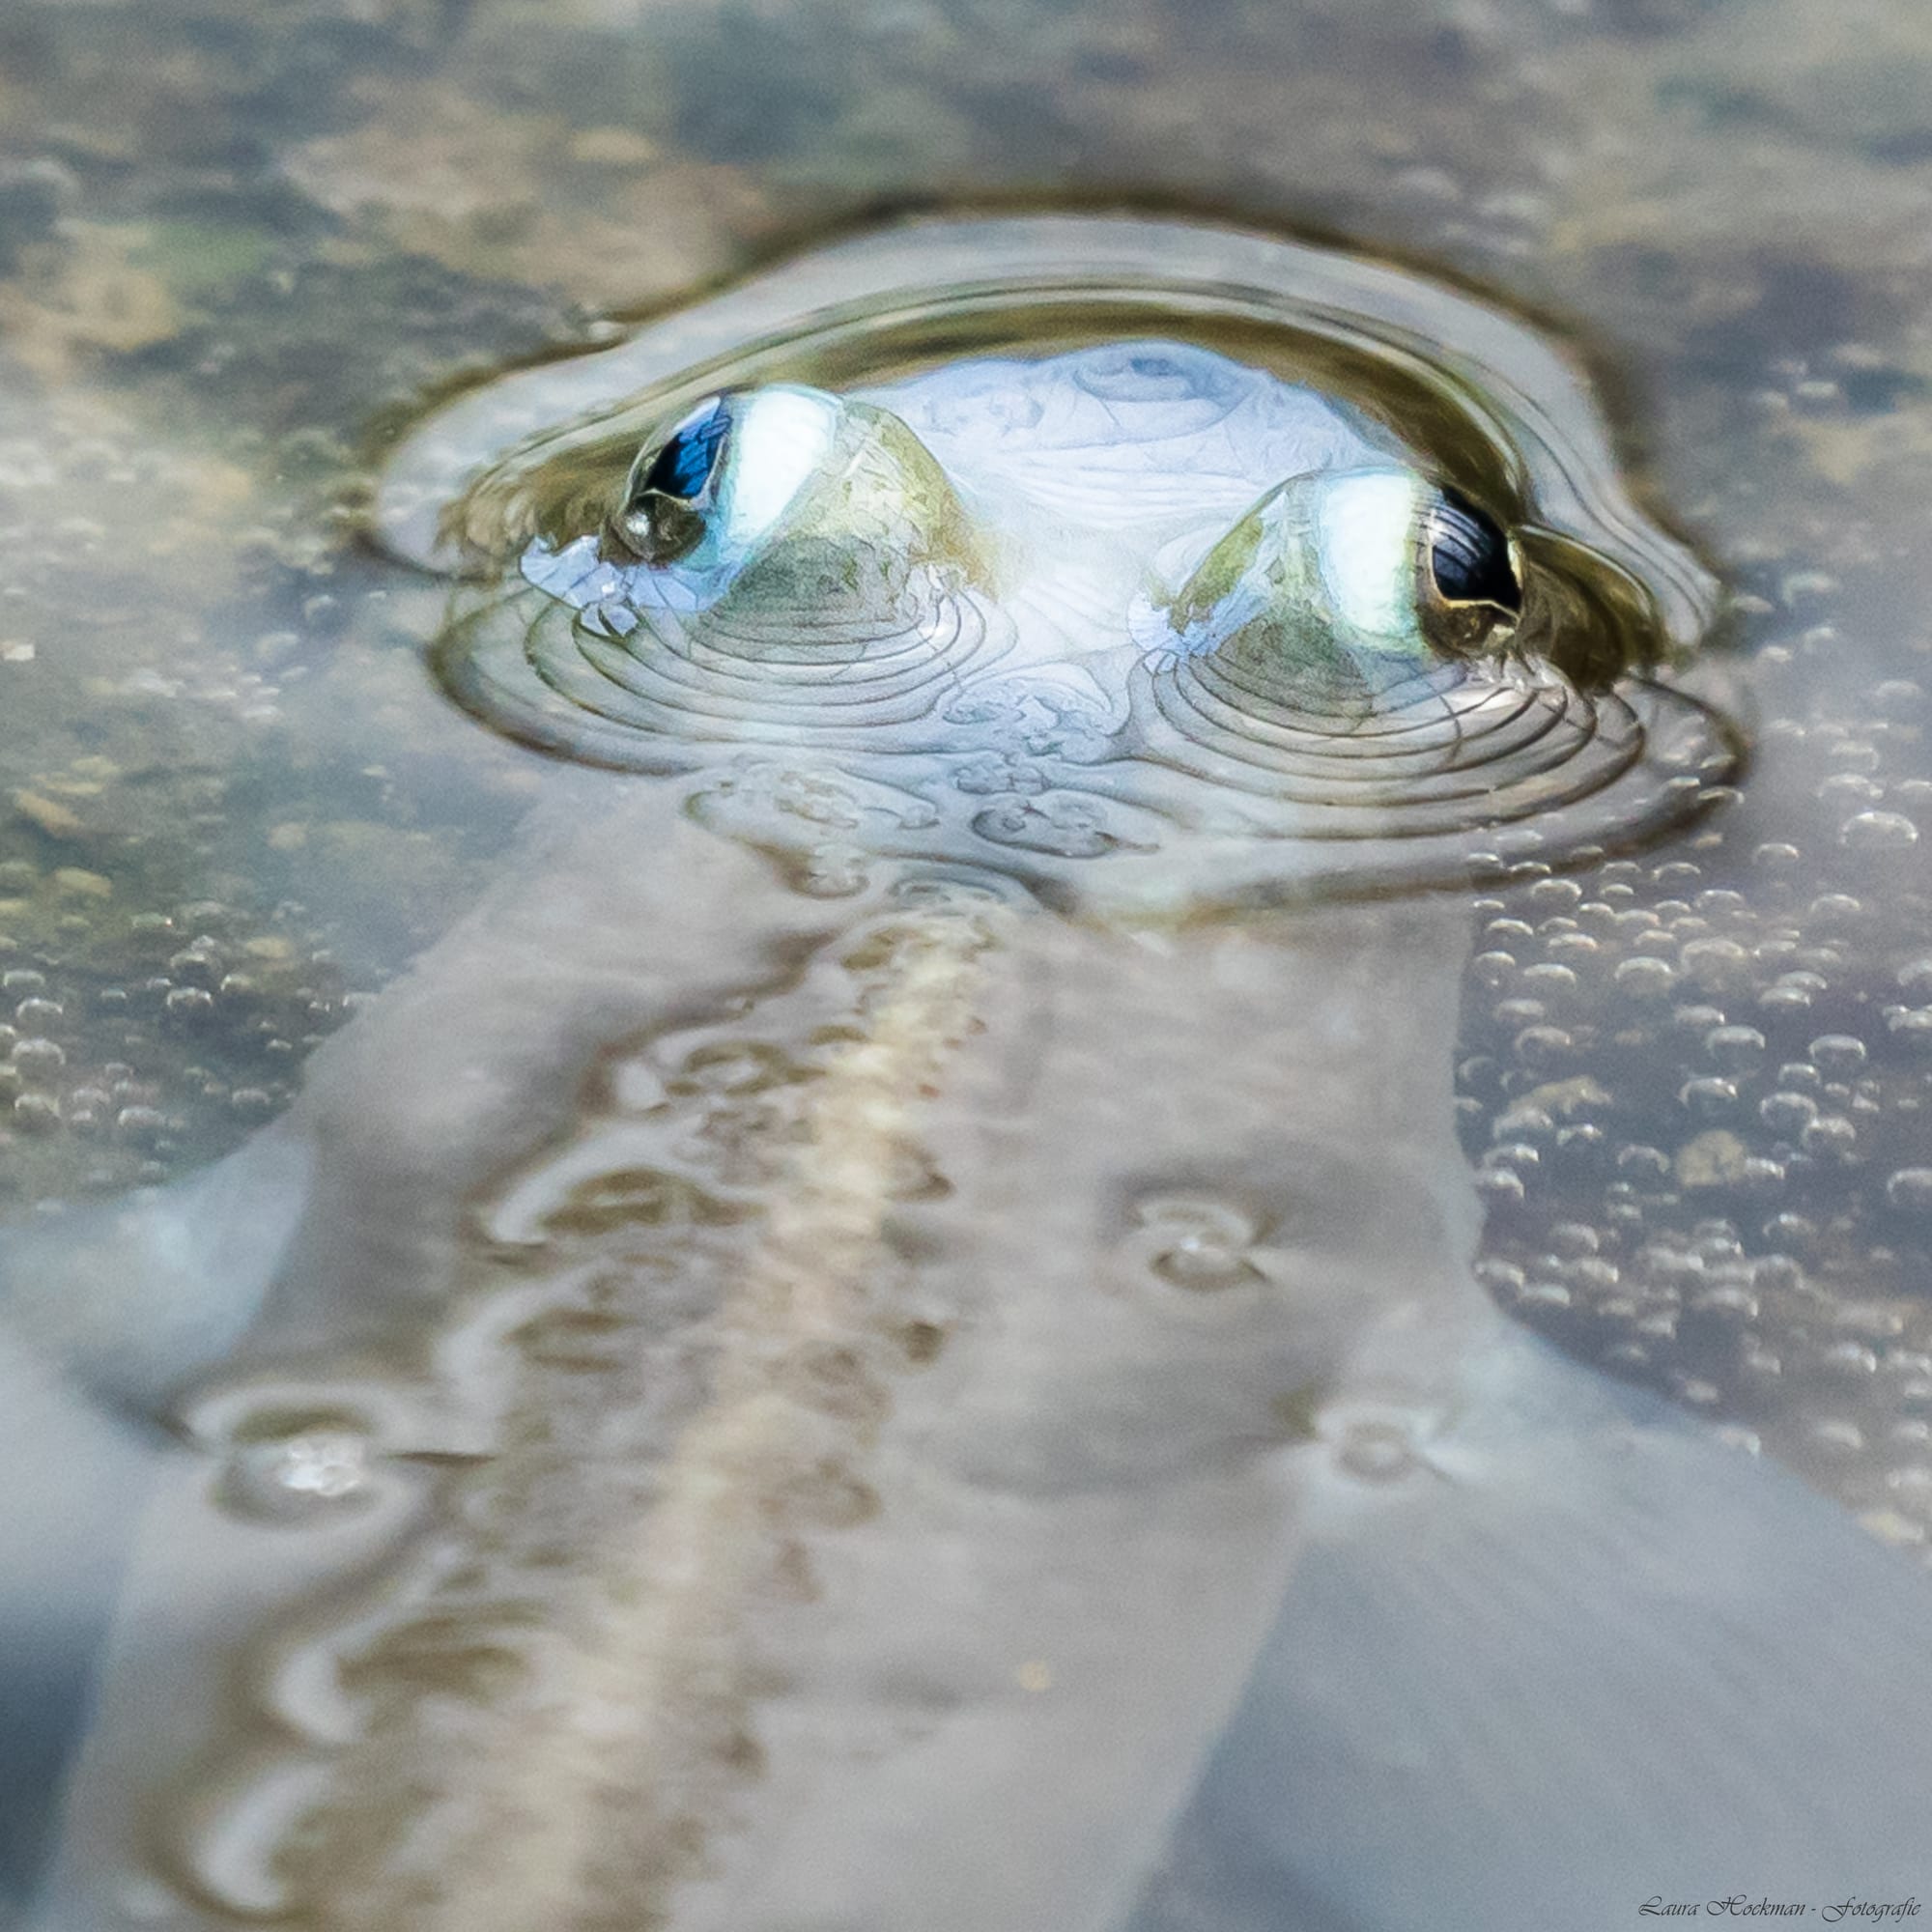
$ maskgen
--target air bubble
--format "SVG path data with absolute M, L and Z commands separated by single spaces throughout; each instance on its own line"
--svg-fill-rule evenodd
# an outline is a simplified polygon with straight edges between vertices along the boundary
M 1748 902 L 1743 895 L 1733 890 L 1714 888 L 1699 893 L 1693 902 L 1693 909 L 1705 918 L 1738 920 L 1746 919 L 1749 911 Z
M 1259 1279 L 1259 1273 L 1249 1257 L 1258 1233 L 1248 1215 L 1225 1204 L 1180 1197 L 1162 1197 L 1137 1204 L 1136 1219 L 1153 1235 L 1147 1251 L 1149 1266 L 1168 1284 L 1197 1292 L 1219 1290 Z
M 218 982 L 221 971 L 220 962 L 213 951 L 213 941 L 197 940 L 191 947 L 171 956 L 167 963 L 168 974 L 177 983 L 212 988 Z
M 1517 971 L 1517 960 L 1509 952 L 1493 950 L 1476 955 L 1471 964 L 1471 971 L 1477 981 L 1490 991 L 1499 991 L 1510 982 Z
M 1877 1356 L 1873 1350 L 1861 1343 L 1847 1341 L 1831 1344 L 1822 1350 L 1820 1360 L 1823 1366 L 1836 1374 L 1861 1378 L 1876 1374 Z
M 1242 1249 L 1206 1231 L 1181 1235 L 1152 1258 L 1154 1271 L 1174 1285 L 1195 1290 L 1220 1289 L 1251 1277 L 1254 1271 Z
M 1524 1288 L 1526 1278 L 1523 1269 L 1514 1264 L 1486 1256 L 1473 1264 L 1473 1271 L 1478 1282 L 1494 1295 L 1513 1298 Z
M 1547 1009 L 1542 1002 L 1525 998 L 1501 1001 L 1492 1010 L 1492 1017 L 1499 1028 L 1520 1029 L 1537 1024 L 1546 1018 Z
M 1808 931 L 1827 932 L 1834 928 L 1842 930 L 1861 921 L 1865 912 L 1862 902 L 1851 895 L 1839 893 L 1826 893 L 1814 898 L 1807 910 L 1805 923 Z
M 1841 1115 L 1821 1115 L 1806 1124 L 1800 1134 L 1800 1142 L 1805 1152 L 1821 1158 L 1844 1158 L 1850 1155 L 1857 1143 L 1857 1129 L 1853 1122 Z
M 1711 1120 L 1723 1118 L 1733 1112 L 1738 1100 L 1738 1090 L 1732 1081 L 1719 1076 L 1700 1076 L 1684 1083 L 1679 1094 L 1680 1104 L 1699 1119 Z
M 1516 1037 L 1512 1046 L 1516 1057 L 1526 1065 L 1542 1068 L 1553 1066 L 1571 1055 L 1575 1045 L 1572 1035 L 1563 1029 L 1546 1025 L 1527 1027 Z
M 1821 781 L 1814 791 L 1819 802 L 1829 807 L 1876 806 L 1885 796 L 1884 786 L 1858 772 L 1844 771 L 1836 773 Z
M 1919 1050 L 1932 1048 L 1932 1007 L 1894 1009 L 1887 1014 L 1887 1025 L 1890 1034 L 1908 1047 Z
M 1531 1102 L 1516 1102 L 1493 1120 L 1491 1130 L 1492 1140 L 1500 1144 L 1521 1142 L 1533 1145 L 1552 1139 L 1555 1131 L 1555 1120 L 1548 1110 Z
M 1406 1431 L 1393 1423 L 1361 1421 L 1351 1424 L 1344 1433 L 1336 1451 L 1336 1462 L 1342 1469 L 1363 1481 L 1381 1484 L 1399 1480 L 1417 1466 L 1419 1461 Z
M 1621 1271 L 1617 1265 L 1596 1255 L 1585 1255 L 1567 1262 L 1558 1257 L 1549 1258 L 1570 1282 L 1595 1295 L 1607 1294 L 1618 1287 L 1621 1281 Z
M 1825 1073 L 1842 1075 L 1853 1071 L 1863 1065 L 1867 1057 L 1867 1051 L 1862 1041 L 1853 1036 L 1835 1034 L 1821 1036 L 1811 1041 L 1807 1050 L 1813 1063 Z
M 1828 990 L 1828 982 L 1818 974 L 1801 971 L 1781 975 L 1777 980 L 1759 994 L 1757 1003 L 1761 1010 L 1773 1015 L 1801 1012 L 1808 1009 L 1817 997 Z
M 280 1438 L 242 1443 L 234 1450 L 217 1490 L 226 1508 L 255 1520 L 293 1523 L 372 1499 L 370 1440 L 364 1433 L 343 1426 L 317 1425 Z
M 1678 977 L 1676 969 L 1667 961 L 1648 955 L 1634 955 L 1619 962 L 1611 976 L 1616 986 L 1632 998 L 1648 1001 L 1660 1001 L 1668 997 L 1675 988 Z
M 1910 1510 L 1916 1515 L 1932 1517 L 1932 1467 L 1924 1464 L 1909 1464 L 1895 1467 L 1887 1474 L 1887 1485 L 1898 1498 L 1901 1507 Z
M 10 1060 L 21 1078 L 31 1084 L 45 1085 L 55 1080 L 66 1065 L 67 1056 L 63 1048 L 50 1039 L 41 1037 L 21 1038 L 12 1048 Z
M 1547 999 L 1559 998 L 1577 989 L 1578 982 L 1577 972 L 1570 966 L 1550 960 L 1534 964 L 1524 969 L 1521 975 L 1524 991 L 1533 996 Z M 1562 939 L 1571 941 L 1594 952 L 1596 943 L 1583 935 L 1563 935 Z
M 1739 1025 L 1728 1025 L 1711 1030 L 1704 1041 L 1706 1053 L 1728 1072 L 1742 1072 L 1753 1067 L 1762 1060 L 1766 1051 L 1765 1036 L 1754 1028 Z
M 1864 810 L 1844 821 L 1839 834 L 1840 843 L 1849 849 L 1864 852 L 1889 852 L 1909 848 L 1918 840 L 1918 826 L 1904 814 L 1882 810 Z
M 1932 1216 L 1932 1167 L 1902 1168 L 1891 1175 L 1885 1185 L 1888 1203 L 1895 1209 L 1916 1215 Z
M 1532 972 L 1555 972 L 1569 968 L 1571 972 L 1571 985 L 1575 985 L 1575 968 L 1588 968 L 1605 949 L 1588 933 L 1551 933 L 1543 950 L 1550 963 L 1541 968 L 1532 968 Z
M 1793 1211 L 1786 1211 L 1768 1219 L 1761 1232 L 1765 1240 L 1779 1249 L 1792 1249 L 1803 1255 L 1814 1254 L 1819 1240 L 1819 1229 L 1809 1217 Z M 1758 1264 L 1761 1270 L 1768 1269 L 1774 1261 L 1788 1264 L 1792 1279 L 1779 1285 L 1796 1285 L 1799 1272 L 1796 1262 L 1782 1253 L 1762 1257 Z
M 1750 975 L 1751 958 L 1747 949 L 1737 941 L 1723 938 L 1701 938 L 1687 943 L 1679 953 L 1683 971 L 1706 991 L 1720 991 L 1745 983 Z
M 1672 1009 L 1672 1025 L 1681 1032 L 1704 1035 L 1725 1024 L 1726 1016 L 1720 1008 L 1705 1005 L 1685 1005 Z
M 1881 753 L 1876 746 L 1862 740 L 1842 738 L 1829 747 L 1826 756 L 1829 763 L 1839 770 L 1868 773 L 1876 771 L 1881 763 Z
M 1758 1319 L 1760 1303 L 1757 1296 L 1747 1288 L 1738 1284 L 1724 1283 L 1700 1293 L 1690 1303 L 1692 1312 L 1730 1321 L 1748 1321 Z
M 1619 1172 L 1634 1182 L 1648 1186 L 1662 1185 L 1668 1181 L 1673 1172 L 1671 1158 L 1657 1147 L 1641 1144 L 1629 1144 L 1619 1151 L 1616 1163 Z

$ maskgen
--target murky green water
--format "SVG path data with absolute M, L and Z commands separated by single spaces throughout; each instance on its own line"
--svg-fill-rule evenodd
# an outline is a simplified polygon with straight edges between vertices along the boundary
M 1284 1209 L 1259 1180 L 1165 1190 L 1188 1152 L 1284 1121 L 1321 1271 L 1366 1285 L 1440 1266 L 1441 1231 L 1409 1232 L 1450 1116 L 1437 1064 L 1457 1000 L 1456 1124 L 1489 1211 L 1478 1273 L 1500 1305 L 1607 1376 L 1654 1388 L 1722 1434 L 1740 1468 L 1780 1460 L 1860 1520 L 1904 1576 L 1932 1535 L 1932 807 L 1923 513 L 1932 473 L 1932 30 L 1912 7 L 1745 0 L 1200 8 L 883 7 L 411 0 L 134 7 L 16 0 L 0 11 L 0 966 L 1 1189 L 24 1238 L 9 1293 L 133 1419 L 64 1435 L 62 1399 L 15 1394 L 20 1492 L 67 1498 L 0 1536 L 8 1572 L 44 1577 L 50 1641 L 14 1681 L 69 1706 L 118 1605 L 117 1664 L 51 1924 L 645 1925 L 679 1878 L 706 1925 L 704 1833 L 800 1776 L 738 1693 L 695 1693 L 735 1589 L 763 1605 L 846 1587 L 806 1562 L 679 1598 L 624 1541 L 665 1499 L 639 1474 L 693 1427 L 680 1366 L 717 1347 L 706 1311 L 769 1321 L 753 1256 L 823 1250 L 863 1273 L 888 1222 L 898 1263 L 945 1281 L 929 1148 L 899 1118 L 1001 958 L 1032 985 L 1085 972 L 973 896 L 863 906 L 836 948 L 740 871 L 693 856 L 609 774 L 554 766 L 450 705 L 424 664 L 448 590 L 365 540 L 376 468 L 434 394 L 514 362 L 610 343 L 625 317 L 895 203 L 1134 201 L 1219 212 L 1411 263 L 1533 318 L 1596 378 L 1637 486 L 1720 574 L 1755 755 L 1736 793 L 1662 846 L 1318 937 L 1279 973 L 1336 1026 L 1378 1033 L 1378 1095 L 1266 1022 L 1270 996 L 1223 959 L 1220 1004 L 1161 1045 L 1175 979 L 1124 957 L 1095 1000 L 1094 1047 L 1141 1026 L 1154 1109 L 1141 1190 L 1117 1205 L 1135 1256 L 1264 1255 Z M 200 1172 L 284 1115 L 317 1048 L 364 1007 L 415 1084 L 373 1110 L 352 1052 L 318 1060 L 311 1102 L 363 1156 L 323 1209 L 342 1235 L 285 1293 L 251 1367 L 196 1393 L 158 1463 L 150 1422 L 194 1323 L 126 1298 L 112 1224 L 57 1269 L 58 1209 Z M 897 1849 L 924 1902 L 788 1865 L 722 1924 L 1018 1926 L 1031 1907 L 935 1917 L 949 1874 Z M 1214 1703 L 1154 1632 L 1083 1659 L 1080 1616 L 992 1634 L 975 1639 L 1038 1703 L 1061 1686 L 1175 1678 L 1179 1712 Z M 1075 1198 L 1108 1102 L 1065 1008 L 985 1051 L 1007 1072 L 1064 1035 L 1068 1098 L 1025 1103 Z M 1266 1596 L 1170 1516 L 1066 1528 L 1061 1557 L 1097 1592 L 1135 1577 L 1093 1551 L 1166 1548 L 1206 1601 Z M 620 877 L 639 848 L 693 868 L 657 984 L 583 1004 L 567 1039 L 524 1020 L 562 988 L 628 983 L 622 908 L 663 933 L 666 906 Z M 1341 1880 L 1204 1903 L 1202 1826 L 1147 1924 L 1340 1924 Z M 1076 1277 L 1093 1233 L 1015 1167 L 1012 1245 L 980 1236 L 977 1279 Z M 503 882 L 543 875 L 518 833 L 537 801 L 613 829 L 579 907 L 561 888 L 518 925 Z M 493 1031 L 439 1026 L 383 989 L 481 901 L 498 941 L 458 963 Z M 0 1789 L 10 1876 L 50 1841 L 71 1711 Z M 818 1209 L 771 1231 L 797 1146 L 833 1146 L 869 1179 L 870 1233 Z M 1658 1883 L 1580 1835 L 1567 1853 L 1598 1892 L 1535 1901 L 1541 1923 L 1625 1924 Z M 831 1459 L 777 1503 L 821 1538 L 895 1512 Z M 1372 1182 L 1319 1156 L 1324 1120 L 1344 1145 L 1386 1136 L 1388 1246 L 1321 1216 Z M 897 1307 L 910 1362 L 968 1319 L 939 1287 Z M 1122 1738 L 1072 1729 L 1052 1761 L 1134 1760 Z M 831 1362 L 824 1406 L 852 1420 L 870 1384 Z M 908 1654 L 920 1711 L 959 1692 Z M 639 1340 L 639 1281 L 680 1314 Z M 1363 963 L 1346 999 L 1320 961 L 1339 944 Z M 1899 1803 L 1916 1759 L 1873 1737 Z M 1892 1668 L 1876 1612 L 1851 1640 Z M 670 1604 L 654 1634 L 611 1607 Z M 1015 1530 L 1012 1579 L 1048 1561 Z M 552 1071 L 608 1056 L 589 1091 Z M 1711 1896 L 1757 1875 L 1686 1873 Z M 669 1796 L 644 1766 L 696 1765 Z M 1386 1899 L 1349 1922 L 1409 1924 Z

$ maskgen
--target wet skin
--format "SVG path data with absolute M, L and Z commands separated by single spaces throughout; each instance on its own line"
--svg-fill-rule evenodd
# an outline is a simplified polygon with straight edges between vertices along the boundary
M 120 1213 L 19 1236 L 7 1255 L 15 1375 L 95 1450 L 48 1483 L 122 1483 L 146 1508 L 40 1924 L 115 1925 L 114 1871 L 144 1861 L 128 1813 L 201 1748 L 236 1771 L 172 1818 L 169 1869 L 190 1894 L 331 1925 L 896 1928 L 1622 1924 L 1636 1899 L 1745 1865 L 1753 1886 L 1903 1883 L 1931 1774 L 1924 1584 L 1822 1501 L 1510 1330 L 1467 1275 L 1476 1210 L 1447 1104 L 1465 916 L 1455 898 L 1253 910 L 1415 849 L 1439 867 L 1540 811 L 1643 812 L 1684 770 L 1626 721 L 1697 722 L 1582 693 L 1552 667 L 1510 531 L 1345 407 L 1180 345 L 1135 341 L 1030 363 L 987 359 L 850 397 L 768 388 L 704 408 L 648 439 L 598 528 L 537 540 L 457 629 L 452 681 L 498 723 L 629 773 L 554 767 L 520 861 L 473 915 L 315 1061 L 292 1114 L 209 1176 Z M 298 1534 L 224 1507 L 220 1473 L 249 1414 L 329 1406 L 359 1413 L 393 1487 Z M 327 1625 L 270 1639 L 255 1676 L 355 1681 L 345 1715 L 224 1710 L 216 1689 L 238 1644 L 330 1577 L 371 1565 L 386 1582 Z M 534 1659 L 498 1688 L 440 1698 L 394 1639 L 440 1617 Z M 69 1558 L 78 1615 L 28 1659 L 93 1649 L 108 1588 L 91 1533 Z M 568 1360 L 527 1332 L 558 1312 L 629 1339 Z M 322 1821 L 274 1869 L 278 1790 Z M 188 1438 L 166 1453 L 116 1448 L 160 1413 Z M 454 1457 L 473 1472 L 427 1508 L 428 1471 Z

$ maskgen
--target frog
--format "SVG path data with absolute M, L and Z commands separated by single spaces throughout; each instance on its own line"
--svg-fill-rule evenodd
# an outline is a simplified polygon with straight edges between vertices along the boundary
M 98 1712 L 76 1749 L 56 1711 L 9 1748 L 71 1756 L 31 1925 L 130 1923 L 122 1885 L 157 1863 L 180 1922 L 931 1932 L 1620 1924 L 1653 1892 L 1903 1884 L 1926 1791 L 1925 1580 L 1827 1501 L 1657 1398 L 1608 1379 L 1512 1324 L 1472 1275 L 1481 1208 L 1455 1136 L 1449 1085 L 1471 884 L 1678 826 L 1737 771 L 1738 736 L 1666 662 L 1695 644 L 1712 600 L 1698 567 L 1615 484 L 1572 371 L 1485 308 L 1298 245 L 1187 224 L 1038 217 L 847 242 L 641 328 L 596 369 L 541 370 L 452 404 L 391 458 L 377 527 L 397 558 L 463 575 L 431 660 L 453 699 L 530 748 L 542 796 L 502 876 L 472 912 L 312 1060 L 290 1112 L 208 1172 L 124 1206 L 9 1233 L 2 1373 L 46 1425 L 44 1492 L 119 1486 L 126 1553 L 30 1525 L 71 1611 L 17 1646 L 14 1671 L 91 1685 Z M 1125 259 L 1204 304 L 1264 282 L 1433 325 L 1436 359 L 1529 386 L 1492 463 L 1458 462 L 1355 392 L 1150 327 L 993 343 L 839 384 L 746 347 L 746 302 L 849 334 L 967 259 L 1043 311 Z M 742 381 L 716 384 L 712 338 L 739 339 Z

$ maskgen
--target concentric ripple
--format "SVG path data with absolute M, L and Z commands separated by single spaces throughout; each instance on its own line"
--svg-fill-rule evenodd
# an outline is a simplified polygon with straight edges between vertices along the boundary
M 1423 886 L 1645 839 L 1692 813 L 1739 766 L 1739 734 L 1683 677 L 1718 605 L 1710 574 L 1631 500 L 1575 365 L 1516 320 L 1385 267 L 1227 228 L 1122 216 L 929 220 L 853 239 L 781 265 L 592 355 L 504 378 L 434 414 L 394 455 L 377 505 L 383 540 L 412 561 L 467 577 L 434 658 L 450 694 L 493 725 L 556 755 L 650 773 L 724 771 L 750 752 L 830 785 L 880 782 L 921 800 L 925 857 L 1004 870 L 1049 895 L 1154 906 Z M 1457 602 L 1478 579 L 1457 552 L 1447 586 L 1429 575 L 1445 518 L 1488 548 L 1486 606 Z M 716 818 L 771 850 L 802 849 L 796 825 L 750 823 L 742 785 Z M 1386 501 L 1410 519 L 1378 534 L 1370 513 Z
M 808 606 L 781 617 L 727 602 L 705 611 L 594 595 L 581 605 L 540 582 L 469 601 L 440 645 L 439 666 L 452 696 L 512 735 L 546 750 L 618 768 L 677 771 L 701 762 L 722 744 L 886 753 L 936 749 L 947 740 L 941 718 L 968 680 L 999 662 L 1010 647 L 1012 627 L 1002 611 L 979 595 L 924 570 L 911 574 L 886 608 L 864 612 Z M 574 552 L 595 547 L 582 538 L 547 562 L 568 568 Z M 593 576 L 615 582 L 609 566 L 597 563 Z
M 1148 753 L 1213 781 L 1310 809 L 1302 836 L 1327 838 L 1437 833 L 1465 825 L 1475 816 L 1498 824 L 1574 804 L 1620 779 L 1645 753 L 1645 728 L 1628 693 L 1583 694 L 1554 672 L 1500 674 L 1458 664 L 1381 692 L 1377 711 L 1364 719 L 1338 698 L 1333 709 L 1290 710 L 1249 688 L 1211 658 L 1182 658 L 1150 669 L 1146 684 L 1165 729 L 1147 732 Z

